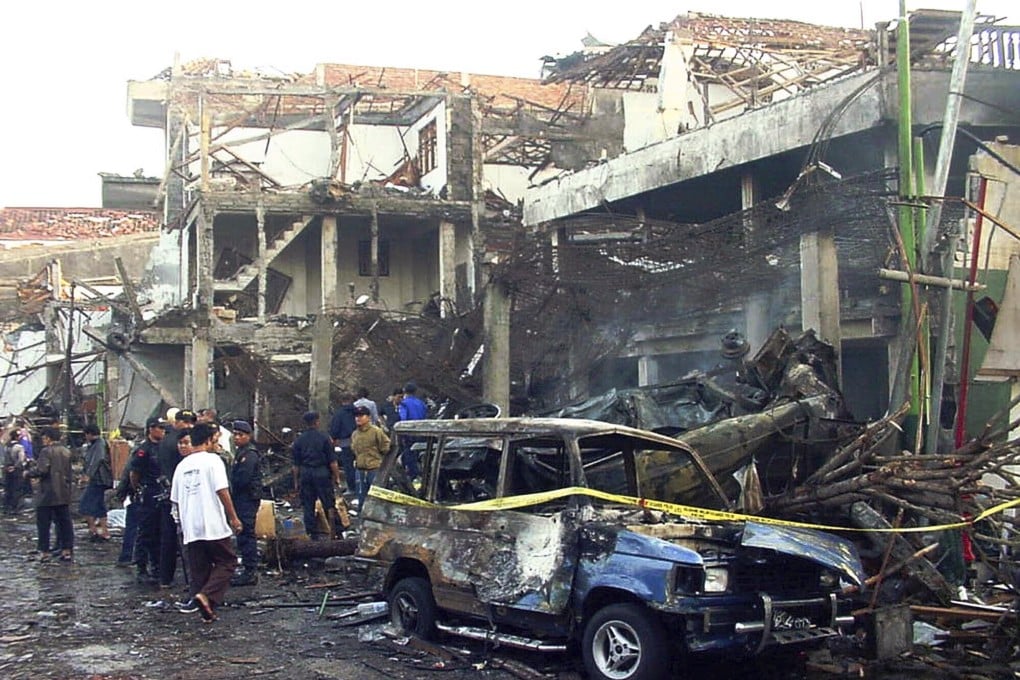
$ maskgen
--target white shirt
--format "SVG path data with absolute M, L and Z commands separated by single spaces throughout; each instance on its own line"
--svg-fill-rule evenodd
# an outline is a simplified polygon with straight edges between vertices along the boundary
M 362 397 L 353 402 L 353 407 L 364 407 L 369 409 L 370 413 L 370 420 L 373 425 L 378 425 L 379 423 L 378 408 L 376 402 L 366 397 Z
M 183 537 L 183 543 L 187 544 L 197 541 L 214 541 L 233 536 L 233 531 L 229 525 L 223 505 L 217 494 L 218 490 L 229 488 L 225 465 L 217 454 L 199 450 L 184 457 L 175 470 L 171 490 L 171 501 L 177 506 Z

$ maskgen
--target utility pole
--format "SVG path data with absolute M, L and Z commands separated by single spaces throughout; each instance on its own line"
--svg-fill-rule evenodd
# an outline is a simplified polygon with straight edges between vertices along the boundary
M 969 0 L 961 18 L 942 129 L 932 191 L 935 196 L 943 196 L 945 192 L 963 98 L 963 94 L 970 57 L 970 43 L 976 19 L 976 0 Z M 937 296 L 934 320 L 938 331 L 932 364 L 932 384 L 930 413 L 926 436 L 925 452 L 931 454 L 937 453 L 941 417 L 942 395 L 944 389 L 947 357 L 951 331 L 952 289 L 945 289 Z M 925 271 L 934 275 L 952 278 L 953 256 L 959 236 L 952 238 L 941 258 L 934 257 L 943 202 L 935 201 L 929 212 L 922 245 L 922 255 Z M 962 372 L 960 376 L 961 385 L 970 378 Z
M 70 291 L 70 303 L 67 324 L 66 350 L 64 383 L 63 408 L 63 422 L 66 432 L 70 427 L 70 418 L 73 394 L 73 371 L 72 364 L 74 332 L 73 325 L 75 309 L 75 291 L 76 285 L 72 280 Z

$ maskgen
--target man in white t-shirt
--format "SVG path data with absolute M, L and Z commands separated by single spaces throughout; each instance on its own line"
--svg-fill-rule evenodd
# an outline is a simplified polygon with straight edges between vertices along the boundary
M 191 452 L 182 459 L 175 470 L 171 490 L 171 500 L 177 512 L 187 555 L 194 603 L 206 624 L 216 620 L 215 608 L 222 603 L 237 564 L 236 554 L 233 547 L 232 536 L 242 530 L 242 524 L 232 502 L 226 470 L 220 457 L 209 451 L 218 432 L 214 425 L 199 423 L 190 430 Z

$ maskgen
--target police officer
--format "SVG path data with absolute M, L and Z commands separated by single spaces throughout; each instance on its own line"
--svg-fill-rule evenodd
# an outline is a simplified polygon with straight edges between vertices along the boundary
M 230 485 L 234 506 L 242 524 L 242 530 L 237 536 L 237 544 L 242 563 L 242 572 L 231 579 L 231 585 L 237 586 L 254 585 L 258 582 L 258 560 L 255 522 L 261 499 L 262 485 L 258 450 L 252 443 L 252 427 L 246 420 L 233 421 L 234 460 L 230 473 Z
M 329 436 L 318 429 L 320 418 L 317 412 L 311 411 L 304 414 L 303 418 L 306 428 L 292 444 L 292 470 L 294 489 L 299 492 L 303 510 L 305 531 L 314 540 L 321 540 L 323 535 L 317 524 L 315 514 L 315 500 L 321 501 L 327 519 L 331 524 L 330 532 L 332 537 L 340 528 L 339 518 L 335 506 L 335 487 L 339 486 L 340 474 L 338 462 L 333 443 Z
M 158 582 L 157 577 L 160 559 L 159 551 L 161 528 L 158 504 L 160 497 L 166 495 L 167 503 L 169 498 L 159 481 L 161 476 L 158 454 L 159 446 L 165 434 L 165 422 L 156 416 L 146 420 L 146 436 L 143 442 L 132 452 L 129 463 L 129 481 L 134 501 L 138 504 L 138 532 L 134 555 L 138 582 L 149 585 L 154 585 Z
M 172 505 L 168 499 L 157 502 L 159 516 L 159 583 L 162 588 L 171 588 L 176 572 L 178 551 L 177 526 L 171 512 Z M 161 477 L 168 482 L 172 479 L 177 466 L 181 459 L 178 443 L 183 433 L 188 431 L 196 424 L 196 413 L 187 409 L 178 409 L 174 415 L 173 421 L 167 425 L 167 431 L 160 443 L 157 452 Z

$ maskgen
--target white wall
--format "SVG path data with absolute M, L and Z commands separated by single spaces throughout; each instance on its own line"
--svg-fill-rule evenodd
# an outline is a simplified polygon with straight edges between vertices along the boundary
M 441 102 L 409 127 L 356 124 L 350 127 L 345 178 L 347 183 L 378 180 L 390 176 L 404 160 L 406 150 L 413 158 L 418 154 L 419 130 L 433 120 L 437 121 L 437 168 L 422 177 L 422 188 L 437 193 L 447 182 L 447 120 L 445 103 Z M 229 147 L 230 151 L 258 166 L 266 174 L 283 186 L 297 186 L 328 175 L 330 155 L 330 138 L 326 132 L 294 130 L 274 132 L 268 144 L 265 139 L 237 144 Z M 237 142 L 264 134 L 267 130 L 252 128 L 236 128 L 228 132 L 214 142 L 213 146 Z M 190 170 L 196 174 L 200 171 L 199 164 L 194 162 Z M 225 160 L 229 157 L 221 151 L 215 158 Z M 213 137 L 221 133 L 223 129 L 213 128 Z

